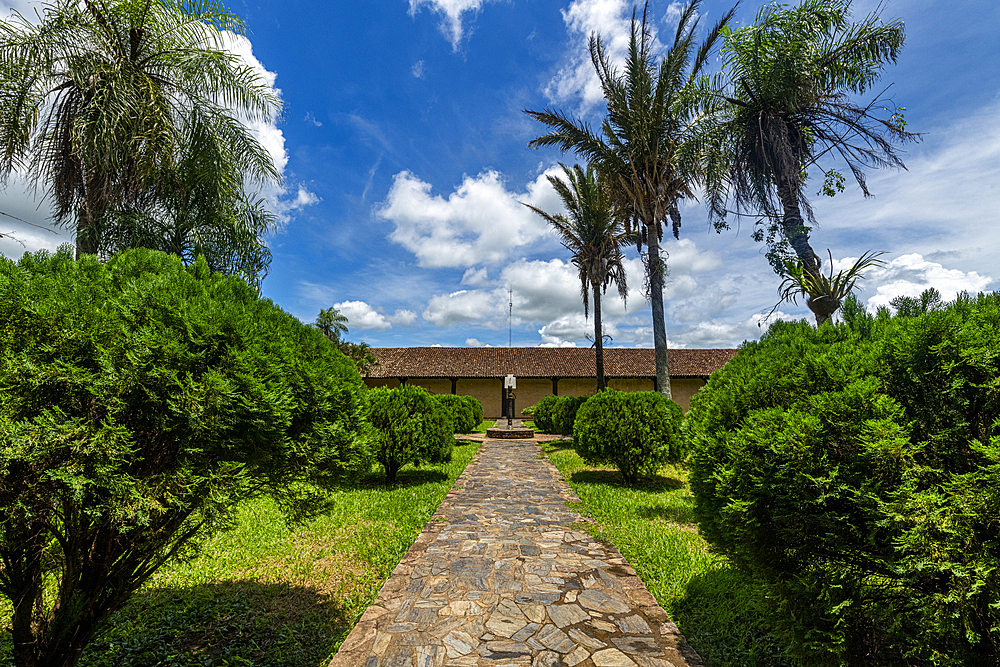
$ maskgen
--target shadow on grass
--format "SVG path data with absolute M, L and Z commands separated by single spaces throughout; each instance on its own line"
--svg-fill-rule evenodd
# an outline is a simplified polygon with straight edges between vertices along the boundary
M 572 440 L 556 440 L 544 443 L 545 449 L 551 453 L 555 453 L 561 451 L 570 450 L 574 450 L 574 444 Z
M 696 525 L 693 502 L 682 506 L 647 506 L 638 508 L 637 513 L 639 517 L 649 520 L 662 520 L 671 523 Z
M 676 478 L 660 476 L 641 478 L 633 485 L 626 484 L 618 470 L 604 469 L 596 470 L 582 470 L 572 473 L 571 478 L 572 483 L 603 484 L 622 487 L 649 493 L 657 493 L 676 490 L 684 488 L 684 482 Z
M 749 576 L 728 565 L 722 565 L 692 577 L 688 583 L 683 597 L 672 605 L 671 614 L 690 643 L 706 663 L 720 667 L 796 667 L 798 663 L 787 654 L 787 643 L 772 632 L 768 617 L 772 613 L 767 610 L 761 593 L 753 584 Z
M 80 667 L 119 667 L 123 665 L 170 665 L 174 667 L 191 667 L 209 665 L 263 665 L 283 667 L 313 667 L 326 661 L 346 635 L 349 622 L 344 608 L 315 589 L 284 584 L 265 584 L 253 581 L 226 581 L 198 586 L 154 589 L 135 594 L 123 610 L 112 616 L 109 627 L 90 644 L 81 658 Z
M 433 468 L 412 468 L 408 467 L 398 471 L 395 483 L 391 484 L 387 483 L 384 471 L 378 470 L 364 477 L 357 483 L 355 488 L 366 489 L 376 488 L 393 489 L 419 486 L 431 483 L 443 483 L 449 479 L 448 474 L 439 469 Z

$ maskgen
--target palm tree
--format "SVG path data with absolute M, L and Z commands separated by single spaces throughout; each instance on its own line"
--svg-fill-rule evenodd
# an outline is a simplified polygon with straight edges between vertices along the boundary
M 793 260 L 786 262 L 784 279 L 779 289 L 781 300 L 796 303 L 799 296 L 805 297 L 807 307 L 814 313 L 818 327 L 831 320 L 833 313 L 840 308 L 845 299 L 852 294 L 858 280 L 863 279 L 862 271 L 868 268 L 884 266 L 884 262 L 877 257 L 885 253 L 869 251 L 863 254 L 850 268 L 842 270 L 834 274 L 833 269 L 832 253 L 830 252 L 829 275 L 809 273 L 801 262 Z
M 699 22 L 697 10 L 701 0 L 692 0 L 682 11 L 673 43 L 659 61 L 654 54 L 656 44 L 648 26 L 645 8 L 640 22 L 633 13 L 629 51 L 623 72 L 613 66 L 601 37 L 592 34 L 589 45 L 591 59 L 601 83 L 608 109 L 598 133 L 586 122 L 556 110 L 525 111 L 552 131 L 529 142 L 530 147 L 556 146 L 580 154 L 609 180 L 614 202 L 636 240 L 637 250 L 648 249 L 644 259 L 652 314 L 658 390 L 670 397 L 669 365 L 663 307 L 664 264 L 659 253 L 664 221 L 670 216 L 675 237 L 679 237 L 680 219 L 678 200 L 693 197 L 693 188 L 702 171 L 694 150 L 702 136 L 698 128 L 705 82 L 699 76 L 722 29 L 734 15 L 732 9 L 713 28 L 699 47 L 694 40 Z
M 201 146 L 187 150 L 178 167 L 178 179 L 165 190 L 159 201 L 142 210 L 120 209 L 109 211 L 97 226 L 98 254 L 108 256 L 132 247 L 145 247 L 175 254 L 188 264 L 203 255 L 212 271 L 241 276 L 258 290 L 270 264 L 271 254 L 263 238 L 264 234 L 275 226 L 275 216 L 266 208 L 263 200 L 252 198 L 243 192 L 242 183 L 236 183 L 213 172 L 212 167 L 223 162 L 210 147 Z
M 706 183 L 710 212 L 716 223 L 725 219 L 730 198 L 734 201 L 737 216 L 747 211 L 762 217 L 771 249 L 768 256 L 777 272 L 785 274 L 784 244 L 791 246 L 803 271 L 819 281 L 821 262 L 810 245 L 807 223 L 815 222 L 804 188 L 804 174 L 823 157 L 838 157 L 848 166 L 866 196 L 865 170 L 869 167 L 904 167 L 892 144 L 918 138 L 907 131 L 899 108 L 886 119 L 876 117 L 875 111 L 886 108 L 878 100 L 862 107 L 849 100 L 850 94 L 862 94 L 877 81 L 886 62 L 895 62 L 904 40 L 904 26 L 899 18 L 884 24 L 876 12 L 859 23 L 850 22 L 850 0 L 804 0 L 792 8 L 769 4 L 760 9 L 754 24 L 737 30 L 723 28 L 724 79 L 719 78 L 719 122 Z M 825 191 L 832 195 L 835 186 L 842 190 L 842 176 L 835 170 L 828 170 Z
M 547 177 L 564 204 L 569 215 L 551 214 L 529 204 L 524 204 L 541 216 L 555 228 L 563 245 L 573 254 L 572 262 L 578 269 L 586 318 L 589 314 L 589 293 L 593 291 L 594 313 L 594 334 L 596 357 L 597 391 L 607 388 L 603 360 L 603 336 L 601 295 L 613 282 L 623 300 L 627 299 L 627 284 L 623 261 L 623 247 L 632 241 L 632 236 L 616 216 L 607 187 L 590 164 L 585 170 L 578 164 L 571 169 L 561 164 L 567 180 L 552 176 Z
M 315 322 L 315 324 L 330 341 L 339 346 L 341 342 L 341 333 L 345 334 L 349 331 L 347 326 L 348 318 L 340 313 L 338 309 L 332 307 L 321 310 Z
M 213 156 L 198 163 L 198 182 L 213 178 L 231 210 L 248 200 L 242 188 L 280 178 L 270 156 L 242 122 L 270 120 L 280 109 L 280 99 L 261 76 L 224 49 L 222 32 L 244 33 L 241 19 L 210 0 L 56 0 L 43 5 L 36 23 L 15 12 L 0 24 L 0 179 L 6 179 L 14 170 L 24 169 L 48 191 L 54 203 L 56 222 L 76 225 L 77 253 L 96 253 L 101 247 L 100 233 L 109 212 L 146 211 L 177 197 L 178 190 L 193 182 L 182 163 L 193 152 Z

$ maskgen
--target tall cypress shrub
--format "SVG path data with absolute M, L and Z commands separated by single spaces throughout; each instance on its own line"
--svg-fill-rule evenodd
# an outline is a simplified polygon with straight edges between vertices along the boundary
M 211 273 L 202 258 L 186 269 L 178 257 L 147 250 L 129 250 L 103 264 L 91 255 L 75 261 L 68 245 L 57 253 L 26 255 L 18 264 L 0 258 L 0 593 L 13 603 L 14 660 L 18 666 L 53 665 L 72 667 L 99 625 L 162 565 L 192 541 L 227 526 L 241 500 L 271 494 L 293 519 L 305 518 L 326 508 L 325 487 L 336 483 L 344 474 L 371 467 L 359 430 L 362 424 L 358 402 L 364 386 L 354 366 L 315 330 L 298 322 L 238 279 Z

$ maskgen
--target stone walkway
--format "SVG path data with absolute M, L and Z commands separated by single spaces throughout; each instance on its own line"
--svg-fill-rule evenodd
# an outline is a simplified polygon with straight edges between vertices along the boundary
M 566 507 L 565 502 L 579 500 L 533 441 L 487 441 L 470 463 L 436 513 L 344 643 L 329 667 L 470 667 L 474 666 L 589 667 L 694 667 L 702 664 L 617 550 L 580 530 L 581 516 Z

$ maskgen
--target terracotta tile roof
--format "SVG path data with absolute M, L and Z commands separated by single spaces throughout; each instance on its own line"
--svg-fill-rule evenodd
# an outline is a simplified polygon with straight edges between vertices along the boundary
M 511 373 L 518 377 L 596 377 L 594 350 L 587 348 L 544 348 L 538 347 L 490 348 L 409 347 L 405 348 L 371 348 L 372 352 L 380 363 L 369 372 L 369 378 L 420 378 L 449 377 L 472 378 L 500 378 Z M 707 377 L 737 354 L 736 349 L 670 349 L 669 354 L 670 373 L 672 377 Z M 613 348 L 604 350 L 605 373 L 610 377 L 655 377 L 654 350 L 646 348 L 634 349 Z

